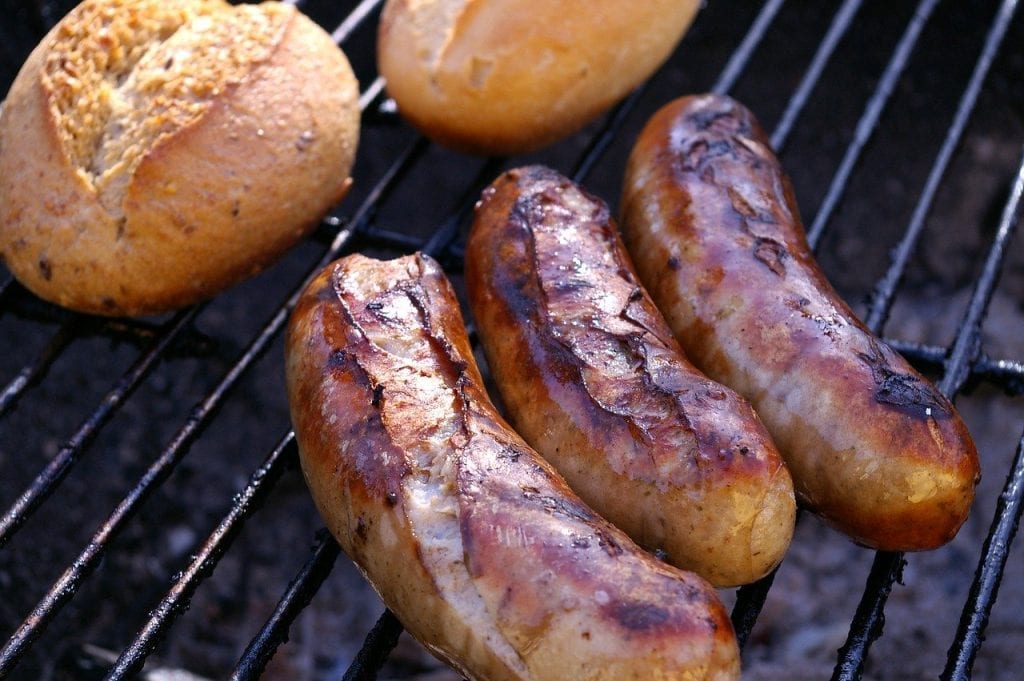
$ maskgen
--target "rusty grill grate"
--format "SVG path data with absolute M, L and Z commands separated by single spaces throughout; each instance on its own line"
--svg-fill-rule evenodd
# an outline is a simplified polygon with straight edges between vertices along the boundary
M 310 238 L 274 269 L 208 303 L 156 320 L 102 320 L 66 312 L 36 300 L 0 268 L 0 382 L 0 507 L 0 617 L 10 637 L 0 652 L 0 677 L 36 678 L 57 673 L 40 647 L 53 646 L 119 588 L 118 568 L 134 560 L 147 560 L 146 544 L 122 537 L 162 536 L 185 523 L 189 555 L 158 561 L 147 590 L 116 613 L 119 651 L 82 678 L 134 679 L 163 640 L 174 640 L 183 614 L 238 536 L 276 523 L 286 507 L 267 502 L 280 485 L 300 487 L 295 448 L 280 394 L 280 333 L 307 277 L 338 255 L 357 250 L 394 255 L 420 249 L 434 255 L 458 281 L 468 215 L 479 192 L 501 169 L 525 160 L 549 163 L 613 200 L 632 138 L 651 112 L 677 95 L 708 90 L 734 94 L 759 114 L 797 187 L 812 244 L 840 289 L 880 334 L 891 319 L 914 332 L 913 319 L 952 318 L 947 332 L 894 334 L 887 339 L 953 396 L 987 392 L 1006 404 L 1014 440 L 981 441 L 985 477 L 1006 484 L 975 506 L 972 523 L 992 523 L 976 545 L 967 540 L 950 549 L 964 570 L 930 587 L 962 602 L 960 623 L 931 668 L 944 679 L 969 679 L 977 656 L 985 659 L 984 635 L 1008 561 L 1024 494 L 1023 416 L 1016 396 L 1024 392 L 1024 348 L 1011 330 L 1022 305 L 1024 266 L 1010 249 L 1024 194 L 1024 167 L 1017 159 L 1024 140 L 1024 31 L 1015 0 L 968 3 L 768 0 L 760 7 L 722 0 L 710 3 L 665 68 L 606 116 L 574 137 L 528 159 L 469 159 L 435 148 L 400 121 L 373 66 L 374 31 L 382 0 L 337 3 L 309 0 L 298 4 L 345 48 L 362 82 L 363 133 L 355 175 L 358 187 Z M 868 653 L 881 634 L 888 599 L 915 580 L 905 556 L 842 545 L 855 553 L 840 588 L 862 592 L 853 610 L 831 614 L 845 636 L 834 662 L 833 679 L 900 678 L 901 659 L 874 660 Z M 238 645 L 231 679 L 258 678 L 335 565 L 339 549 L 325 532 L 313 524 L 278 550 L 300 561 L 292 580 L 275 585 L 280 597 L 263 626 Z M 5 89 L 34 43 L 73 3 L 4 1 L 0 40 L 0 75 Z M 371 679 L 398 641 L 401 625 L 385 610 L 343 670 L 323 678 Z M 227 457 L 230 471 L 211 476 L 230 479 L 202 513 L 176 520 L 158 510 L 196 475 Z M 774 575 L 734 593 L 733 621 L 742 644 L 786 645 L 759 633 L 759 617 L 772 603 Z M 114 478 L 96 520 L 74 506 L 68 487 L 88 498 L 92 476 Z M 1009 300 L 1009 320 L 990 330 L 986 319 L 995 296 Z M 203 388 L 166 397 L 176 374 L 186 374 Z M 960 224 L 957 205 L 983 203 L 973 223 Z M 241 410 L 252 436 L 224 435 Z M 123 446 L 110 433 L 138 430 L 145 431 Z M 938 262 L 921 252 L 951 239 Z M 943 232 L 951 222 L 974 241 Z M 932 292 L 937 307 L 913 307 Z M 190 409 L 160 409 L 165 402 L 192 404 Z M 971 166 L 965 138 L 981 159 Z M 202 463 L 182 465 L 194 448 Z M 48 549 L 49 539 L 71 537 Z

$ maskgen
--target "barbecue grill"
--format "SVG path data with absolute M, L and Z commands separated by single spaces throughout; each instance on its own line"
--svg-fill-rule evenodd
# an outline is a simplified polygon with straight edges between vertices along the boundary
M 299 5 L 344 47 L 362 84 L 363 129 L 353 191 L 310 237 L 270 270 L 205 304 L 154 319 L 105 320 L 67 312 L 33 298 L 0 267 L 0 548 L 0 678 L 158 678 L 152 670 L 177 667 L 208 678 L 378 678 L 411 678 L 428 668 L 412 643 L 400 641 L 401 627 L 382 607 L 322 529 L 300 478 L 283 395 L 281 330 L 305 280 L 325 263 L 353 250 L 389 257 L 419 249 L 436 256 L 460 287 L 464 236 L 474 200 L 501 169 L 528 162 L 548 163 L 615 203 L 629 147 L 649 114 L 678 95 L 711 90 L 734 95 L 759 115 L 793 180 L 812 244 L 833 283 L 870 325 L 955 398 L 979 444 L 984 477 L 971 518 L 950 545 L 926 554 L 876 553 L 854 545 L 804 513 L 789 555 L 775 574 L 751 586 L 725 593 L 744 652 L 745 679 L 832 679 L 1018 678 L 1024 619 L 1014 600 L 1022 595 L 1024 568 L 1011 552 L 1024 494 L 1024 333 L 1024 256 L 1012 243 L 1024 193 L 1024 25 L 1015 0 L 862 2 L 805 0 L 709 3 L 666 66 L 615 109 L 568 140 L 521 159 L 477 159 L 436 148 L 400 120 L 375 69 L 373 48 L 381 1 L 306 0 Z M 8 0 L 0 27 L 0 82 L 5 90 L 34 43 L 75 3 Z

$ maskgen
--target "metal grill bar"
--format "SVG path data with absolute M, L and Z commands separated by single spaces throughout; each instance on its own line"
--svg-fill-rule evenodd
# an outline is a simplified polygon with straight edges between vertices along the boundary
M 574 181 L 580 182 L 589 175 L 600 158 L 607 150 L 614 139 L 613 131 L 619 130 L 643 94 L 649 88 L 650 80 L 647 80 L 633 91 L 626 99 L 617 106 L 606 120 L 604 125 L 593 139 L 570 175 Z
M 356 238 L 363 243 L 384 247 L 403 252 L 416 250 L 423 244 L 422 239 L 417 238 L 401 232 L 371 226 L 356 234 Z
M 983 640 L 984 630 L 996 598 L 1008 556 L 1009 548 L 1016 535 L 1022 511 L 1024 496 L 1024 434 L 1017 446 L 1010 474 L 998 500 L 992 526 L 983 546 L 980 561 L 958 627 L 956 637 L 949 650 L 947 664 L 940 678 L 944 681 L 966 681 L 971 678 L 971 671 L 978 651 Z
M 439 226 L 419 249 L 432 257 L 440 260 L 443 254 L 459 236 L 459 230 L 460 226 L 470 214 L 479 194 L 499 171 L 503 163 L 503 159 L 497 158 L 491 158 L 486 161 L 478 171 L 456 204 L 459 208 Z
M 38 382 L 45 374 L 49 367 L 78 334 L 79 326 L 83 320 L 75 316 L 60 325 L 49 341 L 35 359 L 24 366 L 0 393 L 0 417 L 7 413 L 15 404 L 28 387 Z
M 880 333 L 913 248 L 919 237 L 939 185 L 976 102 L 986 75 L 1002 41 L 1017 5 L 1016 0 L 1004 0 L 993 24 L 986 37 L 984 47 L 958 106 L 957 113 L 945 139 L 891 266 L 876 289 L 866 320 L 867 325 L 876 333 Z M 884 608 L 893 583 L 897 579 L 905 561 L 901 553 L 878 552 L 876 556 L 846 642 L 840 652 L 840 657 L 833 674 L 833 681 L 855 680 L 862 676 L 864 663 L 871 644 L 881 633 Z M 970 358 L 961 352 L 957 365 L 946 365 L 945 376 L 956 375 L 965 370 Z M 956 396 L 947 389 L 957 388 L 944 377 L 939 386 L 950 399 Z M 960 345 L 962 337 L 972 335 L 973 329 L 961 328 L 958 332 L 956 345 Z M 986 296 L 978 313 L 983 317 L 988 300 Z
M 1021 452 L 1019 446 L 1013 468 L 1000 499 L 991 529 L 986 539 L 980 563 L 962 614 L 955 641 L 951 648 L 942 679 L 968 679 L 974 659 L 981 644 L 981 637 L 1002 578 L 1010 544 L 1015 536 L 1020 517 L 1024 475 L 1021 462 Z M 982 320 L 996 285 L 1009 242 L 1019 223 L 1024 193 L 1024 160 L 1023 158 L 1016 179 L 991 248 L 950 356 L 949 365 L 940 387 L 944 392 L 955 393 L 967 380 L 969 365 L 979 350 Z
M 195 316 L 198 307 L 178 313 L 172 318 L 150 350 L 142 355 L 117 382 L 96 408 L 8 510 L 0 521 L 0 548 L 3 548 L 32 513 L 54 490 L 65 477 L 101 429 L 165 354 L 168 348 Z
M 777 574 L 778 566 L 767 575 L 754 583 L 742 586 L 737 591 L 737 597 L 731 615 L 731 621 L 735 631 L 739 648 L 743 650 L 763 607 Z
M 2 300 L 12 286 L 14 282 L 13 275 L 8 274 L 0 284 L 0 300 Z M 0 309 L 0 313 L 2 313 L 2 309 Z M 0 111 L 2 111 L 1 107 Z
M 872 135 L 894 89 L 902 74 L 923 29 L 939 0 L 923 0 L 918 6 L 891 58 L 855 129 L 855 133 L 833 178 L 808 232 L 807 237 L 812 249 L 816 249 L 825 228 L 846 189 L 851 174 L 865 145 Z
M 330 572 L 340 552 L 339 546 L 326 530 L 319 532 L 316 545 L 310 558 L 289 585 L 271 616 L 244 652 L 230 677 L 230 681 L 241 681 L 258 678 L 276 651 L 277 647 L 287 639 L 287 632 L 292 622 L 310 601 Z
M 1010 395 L 1024 394 L 1024 363 L 1008 359 L 994 359 L 980 352 L 970 369 L 969 377 L 986 381 L 1001 388 Z M 912 362 L 938 370 L 946 363 L 949 353 L 948 348 L 918 344 L 886 337 L 885 342 Z
M 240 359 L 202 402 L 192 410 L 184 425 L 161 454 L 95 533 L 89 543 L 46 594 L 0 652 L 0 676 L 8 672 L 60 610 L 77 592 L 81 584 L 95 569 L 110 542 L 156 487 L 164 481 L 188 451 L 191 445 L 211 419 L 217 408 L 244 373 L 262 354 L 287 317 L 286 311 L 279 311 L 273 318 L 268 328 L 254 339 Z
M 971 365 L 980 350 L 981 327 L 998 280 L 1002 265 L 1006 257 L 1008 245 L 1016 230 L 1020 219 L 1021 199 L 1024 192 L 1024 161 L 1023 159 L 1001 218 L 999 227 L 974 290 L 966 313 L 962 321 L 939 388 L 946 394 L 956 394 L 963 386 L 967 379 Z
M 973 111 L 985 79 L 1004 38 L 1018 5 L 1017 0 L 1004 0 L 986 37 L 984 47 L 962 96 L 953 122 L 948 130 L 938 156 L 935 161 L 903 238 L 895 251 L 892 264 L 875 289 L 872 298 L 872 303 L 864 321 L 875 333 L 880 333 L 888 316 L 895 293 L 931 208 L 934 198 L 969 119 Z
M 373 681 L 386 660 L 387 656 L 397 643 L 399 637 L 403 630 L 401 623 L 395 617 L 391 611 L 386 609 L 379 618 L 367 636 L 364 644 L 343 677 L 343 681 Z
M 359 105 L 364 117 L 366 116 L 370 108 L 370 104 L 382 95 L 384 87 L 384 79 L 378 76 L 361 96 L 359 101 Z
M 839 659 L 833 673 L 833 681 L 856 681 L 862 677 L 864 663 L 869 647 L 881 634 L 884 607 L 895 582 L 900 580 L 903 568 L 906 563 L 903 553 L 877 552 L 868 577 L 864 595 L 859 603 L 853 619 L 847 640 L 839 651 Z
M 771 145 L 777 152 L 781 152 L 796 120 L 802 111 L 829 60 L 838 44 L 850 27 L 857 12 L 862 4 L 861 0 L 845 0 L 833 19 L 809 66 L 798 87 L 788 104 L 770 139 Z
M 147 657 L 179 614 L 185 611 L 191 598 L 199 584 L 210 575 L 220 558 L 227 550 L 247 519 L 266 497 L 289 463 L 295 463 L 297 452 L 293 435 L 290 431 L 279 443 L 251 476 L 247 485 L 234 499 L 231 509 L 209 536 L 183 572 L 176 576 L 174 586 L 151 613 L 149 619 L 128 647 L 123 651 L 106 677 L 107 681 L 129 678 L 141 669 Z
M 785 0 L 767 0 L 738 47 L 731 57 L 718 79 L 712 87 L 711 91 L 716 94 L 725 94 L 732 90 L 766 33 L 782 6 Z
M 331 34 L 331 38 L 336 44 L 340 44 L 344 43 L 354 30 L 364 23 L 370 16 L 383 2 L 383 0 L 362 0 L 359 5 L 355 8 Z

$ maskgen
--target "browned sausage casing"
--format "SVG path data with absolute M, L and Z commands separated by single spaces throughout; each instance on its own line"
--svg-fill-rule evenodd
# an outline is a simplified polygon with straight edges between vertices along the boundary
M 697 572 L 720 587 L 756 581 L 781 561 L 792 535 L 795 513 L 793 483 L 768 433 L 744 398 L 701 375 L 685 358 L 661 314 L 639 282 L 606 205 L 551 169 L 535 166 L 505 172 L 483 193 L 469 238 L 465 260 L 469 298 L 489 364 L 515 430 L 558 469 L 583 500 L 646 548 L 664 550 L 671 563 Z
M 304 473 L 316 502 L 331 531 L 412 635 L 466 676 L 480 681 L 656 679 L 673 680 L 722 680 L 739 678 L 738 650 L 732 628 L 714 589 L 700 578 L 660 563 L 581 503 L 561 478 L 504 423 L 486 397 L 451 286 L 435 262 L 421 255 L 384 262 L 351 255 L 327 267 L 306 290 L 291 319 L 287 339 L 287 379 L 292 416 Z
M 830 286 L 814 260 L 803 231 L 791 186 L 753 114 L 729 98 L 710 95 L 682 98 L 664 107 L 649 121 L 634 148 L 628 164 L 622 204 L 624 238 L 642 278 L 693 362 L 707 374 L 748 396 L 785 457 L 801 501 L 834 526 L 865 545 L 886 550 L 922 550 L 937 547 L 953 537 L 968 514 L 979 473 L 976 449 L 959 415 L 943 395 L 865 327 Z

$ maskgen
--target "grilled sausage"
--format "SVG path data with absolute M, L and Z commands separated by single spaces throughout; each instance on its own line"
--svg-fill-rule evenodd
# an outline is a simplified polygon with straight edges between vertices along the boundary
M 979 474 L 977 452 L 965 425 L 948 399 L 865 327 L 828 283 L 813 258 L 801 224 L 791 186 L 753 114 L 731 99 L 712 95 L 682 98 L 662 108 L 648 123 L 634 147 L 627 168 L 622 205 L 624 238 L 645 284 L 696 366 L 749 398 L 785 457 L 801 503 L 860 543 L 883 550 L 926 550 L 952 539 L 967 516 Z
M 466 252 L 466 283 L 482 346 L 514 428 L 561 473 L 584 501 L 643 546 L 664 551 L 671 563 L 697 572 L 720 587 L 756 581 L 780 562 L 792 536 L 796 508 L 791 479 L 767 431 L 744 398 L 705 377 L 687 361 L 666 322 L 640 284 L 606 205 L 551 169 L 535 166 L 506 172 L 487 189 L 477 209 Z
M 423 255 L 384 262 L 351 255 L 326 268 L 305 292 L 290 321 L 287 342 L 287 379 L 292 416 L 305 477 L 328 527 L 409 631 L 437 655 L 472 680 L 738 679 L 738 649 L 728 618 L 713 589 L 699 577 L 656 561 L 583 504 L 561 478 L 504 423 L 485 395 L 453 291 L 437 264 Z

